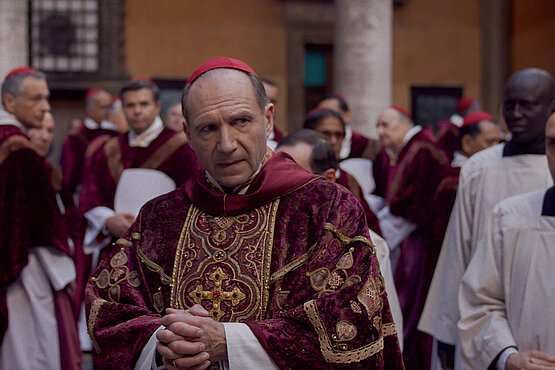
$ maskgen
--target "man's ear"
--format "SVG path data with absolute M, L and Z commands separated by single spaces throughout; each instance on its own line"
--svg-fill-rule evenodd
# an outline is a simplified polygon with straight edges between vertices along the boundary
M 264 114 L 265 118 L 265 126 L 266 138 L 268 138 L 273 130 L 274 128 L 274 106 L 272 103 L 268 103 L 265 108 Z
M 471 135 L 467 134 L 461 138 L 461 148 L 464 154 L 465 153 L 471 153 L 472 151 L 472 141 L 473 139 Z
M 5 93 L 2 97 L 2 102 L 6 111 L 13 114 L 15 110 L 16 99 L 15 96 L 10 93 Z
M 190 140 L 191 142 L 190 132 L 187 122 L 184 120 L 182 124 L 183 126 L 183 130 L 187 137 L 187 141 L 189 142 L 189 145 L 191 145 Z
M 328 180 L 328 181 L 336 183 L 336 170 L 332 168 L 330 168 L 326 170 L 320 175 L 322 176 Z

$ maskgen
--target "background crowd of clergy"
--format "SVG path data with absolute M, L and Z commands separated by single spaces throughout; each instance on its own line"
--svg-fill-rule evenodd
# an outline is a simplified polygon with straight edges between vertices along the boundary
M 404 362 L 408 369 L 490 368 L 555 368 L 555 291 L 552 287 L 555 258 L 555 220 L 552 188 L 555 163 L 554 79 L 544 70 L 530 69 L 517 72 L 507 82 L 500 117 L 482 110 L 478 99 L 461 97 L 450 119 L 439 123 L 437 132 L 417 124 L 403 107 L 384 107 L 376 122 L 378 138 L 371 138 L 351 128 L 351 111 L 342 94 L 328 93 L 306 116 L 301 132 L 286 134 L 275 128 L 266 143 L 273 150 L 286 152 L 305 169 L 345 186 L 359 199 L 365 211 L 367 223 L 375 243 L 387 243 L 391 266 L 382 267 L 392 308 L 402 341 Z M 136 211 L 118 207 L 118 197 L 137 188 L 124 183 L 123 169 L 162 168 L 173 188 L 182 184 L 201 167 L 187 143 L 180 101 L 161 113 L 160 90 L 153 81 L 137 77 L 124 85 L 118 97 L 101 88 L 90 89 L 85 96 L 83 116 L 66 136 L 60 165 L 52 167 L 52 178 L 59 178 L 57 202 L 69 226 L 70 266 L 58 255 L 52 272 L 45 272 L 50 281 L 43 289 L 66 292 L 70 303 L 64 315 L 70 315 L 76 334 L 62 334 L 60 313 L 55 311 L 60 343 L 92 351 L 83 304 L 85 286 L 105 246 L 122 236 L 135 220 Z M 45 158 L 51 148 L 55 123 L 48 102 L 48 87 L 41 86 L 40 124 L 28 125 L 21 110 L 28 109 L 2 90 L 3 112 L 18 119 L 37 154 Z M 315 164 L 316 146 L 306 136 L 309 129 L 325 136 L 334 155 L 324 167 Z M 9 331 L 3 338 L 0 368 L 7 369 L 12 358 L 26 354 Z M 279 87 L 271 81 L 263 79 L 269 101 L 275 104 L 279 116 Z M 26 309 L 10 315 L 10 326 L 25 325 Z M 19 94 L 36 94 L 38 87 L 23 83 Z M 21 283 L 21 275 L 6 288 Z M 526 198 L 507 198 L 533 192 Z M 39 300 L 39 295 L 28 298 Z

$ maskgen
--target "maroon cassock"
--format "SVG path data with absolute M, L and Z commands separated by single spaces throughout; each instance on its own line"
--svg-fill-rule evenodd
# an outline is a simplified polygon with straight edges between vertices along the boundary
M 375 139 L 367 137 L 357 131 L 353 130 L 352 132 L 351 145 L 351 149 L 349 154 L 347 158 L 364 158 L 374 160 L 379 152 L 381 148 L 381 144 Z
M 434 195 L 443 175 L 448 162 L 446 156 L 435 144 L 433 135 L 428 128 L 424 128 L 410 139 L 400 152 L 397 162 L 391 161 L 385 150 L 381 151 L 374 162 L 373 171 L 376 187 L 374 193 L 384 198 L 392 214 L 418 225 L 417 229 L 400 244 L 400 254 L 394 276 L 395 282 L 404 319 L 404 348 L 403 355 L 408 369 L 430 369 L 431 337 L 417 331 L 417 324 L 426 298 L 429 276 L 425 271 L 430 257 L 430 245 L 427 239 L 433 220 L 432 216 Z
M 301 368 L 307 366 L 319 368 L 401 369 L 403 365 L 393 322 L 378 263 L 364 220 L 364 212 L 355 197 L 341 186 L 307 173 L 285 153 L 275 153 L 251 183 L 245 195 L 222 194 L 210 186 L 202 173 L 174 191 L 148 202 L 127 234 L 110 247 L 87 287 L 86 295 L 89 327 L 95 350 L 95 365 L 100 368 L 132 368 L 149 338 L 160 325 L 160 318 L 168 307 L 183 309 L 198 303 L 203 305 L 217 321 L 246 323 L 279 368 Z
M 437 144 L 446 154 L 449 161 L 453 161 L 454 153 L 459 150 L 460 150 L 459 139 L 458 139 L 460 128 L 453 123 L 449 120 L 443 120 L 438 123 L 438 129 L 436 134 L 436 138 Z
M 64 186 L 68 188 L 71 193 L 74 193 L 76 189 L 81 182 L 85 161 L 87 149 L 90 143 L 97 138 L 103 136 L 107 138 L 116 136 L 120 133 L 116 131 L 107 129 L 88 129 L 82 121 L 80 126 L 73 129 L 69 132 L 64 143 L 61 158 L 61 162 Z
M 155 169 L 165 173 L 179 185 L 199 171 L 200 165 L 194 152 L 186 142 L 186 135 L 182 132 L 177 132 L 164 128 L 158 137 L 152 141 L 148 147 L 130 147 L 128 143 L 128 133 L 109 139 L 87 158 L 79 207 L 82 213 L 99 206 L 103 206 L 113 209 L 115 193 L 119 179 L 124 169 L 133 168 Z
M 0 343 L 8 326 L 8 317 L 6 295 L 8 286 L 16 280 L 27 263 L 30 248 L 36 246 L 49 246 L 60 249 L 67 254 L 71 255 L 67 242 L 67 228 L 57 204 L 55 192 L 50 175 L 50 168 L 42 158 L 31 147 L 27 137 L 19 128 L 9 125 L 0 125 L 0 200 L 0 275 Z M 58 298 L 68 307 L 69 300 L 57 297 L 58 292 L 54 292 L 57 312 L 60 307 Z M 75 330 L 75 323 L 70 315 L 73 324 Z M 65 339 L 60 335 L 61 342 Z M 59 292 L 58 296 L 66 293 Z M 71 309 L 67 313 L 71 314 Z
M 358 199 L 361 204 L 363 208 L 365 213 L 368 226 L 371 230 L 382 236 L 381 228 L 380 227 L 378 218 L 369 206 L 364 196 L 363 191 L 358 182 L 353 176 L 344 170 L 340 169 L 340 175 L 337 179 L 336 182 L 341 185 L 348 189 Z

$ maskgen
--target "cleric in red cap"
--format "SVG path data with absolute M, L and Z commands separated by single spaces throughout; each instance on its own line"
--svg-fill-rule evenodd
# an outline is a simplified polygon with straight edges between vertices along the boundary
M 479 100 L 468 96 L 462 96 L 457 103 L 456 110 L 448 120 L 439 121 L 436 134 L 437 144 L 446 154 L 449 160 L 452 160 L 456 151 L 460 149 L 458 137 L 459 129 L 462 127 L 465 116 L 468 114 L 481 109 L 481 104 Z
M 191 75 L 183 93 L 182 104 L 189 141 L 204 170 L 176 190 L 147 203 L 128 232 L 109 249 L 87 287 L 90 332 L 95 346 L 95 364 L 100 368 L 149 368 L 162 365 L 169 369 L 194 367 L 203 369 L 217 362 L 232 369 L 262 369 L 339 366 L 364 369 L 403 368 L 395 328 L 362 208 L 354 196 L 342 187 L 305 171 L 284 153 L 274 153 L 266 147 L 266 140 L 273 127 L 274 106 L 267 101 L 263 85 L 252 69 L 242 61 L 229 58 L 215 58 L 199 66 Z
M 80 193 L 81 180 L 85 161 L 85 155 L 89 144 L 95 139 L 100 136 L 111 137 L 118 135 L 117 127 L 107 119 L 107 113 L 111 103 L 112 96 L 106 90 L 97 87 L 91 89 L 86 92 L 84 101 L 85 111 L 85 117 L 78 126 L 72 129 L 67 136 L 63 148 L 61 157 L 64 185 L 67 186 L 72 193 Z
M 75 279 L 75 270 L 68 245 L 66 225 L 56 200 L 56 193 L 51 177 L 51 167 L 33 150 L 27 133 L 29 129 L 40 128 L 45 114 L 50 111 L 48 86 L 44 74 L 29 67 L 21 67 L 10 72 L 2 82 L 1 95 L 3 108 L 0 112 L 0 250 L 1 259 L 0 266 L 0 369 L 80 368 L 81 354 L 67 288 Z
M 446 156 L 437 146 L 432 132 L 429 128 L 416 125 L 406 110 L 397 106 L 389 106 L 378 117 L 377 128 L 380 141 L 384 147 L 373 162 L 373 173 L 376 185 L 374 194 L 383 198 L 383 207 L 377 212 L 382 232 L 392 251 L 392 261 L 395 282 L 404 318 L 404 347 L 403 354 L 405 361 L 415 368 L 429 368 L 429 362 L 431 339 L 417 332 L 416 327 L 424 302 L 429 282 L 426 278 L 423 261 L 428 260 L 429 248 L 426 239 L 430 229 L 432 220 L 431 215 L 433 196 L 448 163 Z

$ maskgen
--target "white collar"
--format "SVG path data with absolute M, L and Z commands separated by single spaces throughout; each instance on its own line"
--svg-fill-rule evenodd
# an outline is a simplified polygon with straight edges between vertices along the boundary
M 451 167 L 455 168 L 460 167 L 462 167 L 464 163 L 468 160 L 468 157 L 467 157 L 460 152 L 455 150 L 453 159 L 451 163 Z
M 342 142 L 341 149 L 340 148 L 339 158 L 340 160 L 345 159 L 348 157 L 351 151 L 352 141 L 352 129 L 349 124 L 345 124 L 345 136 Z
M 152 124 L 144 131 L 140 134 L 136 134 L 132 129 L 130 129 L 128 139 L 128 143 L 130 147 L 148 147 L 160 134 L 163 131 L 164 127 L 163 123 L 160 117 L 156 115 L 156 117 Z
M 110 130 L 117 131 L 117 127 L 111 122 L 107 120 L 102 120 L 99 126 L 99 124 L 98 124 L 93 120 L 89 117 L 85 117 L 83 121 L 84 126 L 88 129 L 92 130 L 101 129 L 106 129 Z
M 14 115 L 2 109 L 0 109 L 0 125 L 11 125 L 16 127 L 23 131 L 25 133 L 27 133 L 27 128 L 20 122 L 17 119 Z

